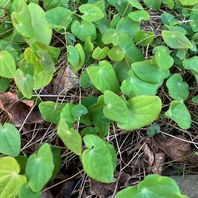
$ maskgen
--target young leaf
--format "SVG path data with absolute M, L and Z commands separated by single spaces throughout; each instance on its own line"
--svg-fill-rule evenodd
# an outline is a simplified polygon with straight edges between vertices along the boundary
M 2 198 L 15 197 L 19 192 L 21 187 L 25 182 L 26 184 L 26 177 L 21 175 L 19 175 L 20 170 L 20 166 L 19 165 L 15 159 L 11 157 L 1 157 L 0 160 L 0 197 Z
M 105 58 L 107 56 L 109 49 L 109 47 L 105 46 L 107 47 L 99 48 L 101 47 L 96 47 L 93 52 L 92 54 L 92 58 L 96 60 L 100 60 Z
M 104 114 L 108 119 L 121 123 L 127 123 L 129 118 L 128 112 L 128 108 L 126 102 L 120 97 L 114 93 L 108 90 L 104 92 L 104 102 L 106 105 L 103 109 Z
M 155 55 L 154 54 L 155 60 L 157 64 L 161 69 L 166 70 L 170 68 L 171 68 L 174 63 L 174 59 L 170 56 L 168 48 L 164 46 L 159 46 L 155 47 L 153 51 Z
M 11 54 L 7 51 L 6 50 L 2 50 L 1 52 L 0 50 L 0 76 L 7 78 L 14 78 L 14 77 L 16 70 L 16 66 L 15 61 Z
M 64 120 L 65 119 L 60 119 L 58 126 L 58 127 L 57 131 L 58 135 L 68 149 L 69 149 L 77 155 L 81 155 L 82 149 L 82 140 L 80 134 L 75 129 L 69 128 L 68 127 L 68 126 Z
M 33 154 L 28 158 L 25 172 L 28 179 L 28 184 L 32 191 L 35 192 L 40 192 L 52 176 L 54 168 L 53 157 L 50 146 L 48 143 L 44 144 L 39 148 L 38 152 Z
M 9 123 L 5 123 L 4 125 L 0 124 L 0 153 L 2 153 L 6 155 L 12 156 L 14 157 L 19 155 L 20 151 L 21 143 L 19 131 L 13 125 Z
M 179 127 L 183 129 L 187 129 L 190 128 L 191 124 L 191 116 L 189 112 L 184 103 L 176 100 L 174 100 L 171 104 L 168 111 L 165 114 L 167 117 L 173 120 L 177 123 Z
M 178 100 L 186 100 L 188 98 L 189 92 L 189 87 L 187 83 L 183 81 L 183 79 L 181 75 L 176 73 L 174 74 L 167 80 L 166 85 L 168 89 L 169 94 L 173 99 Z
M 29 99 L 32 98 L 33 86 L 33 81 L 32 76 L 28 74 L 24 74 L 24 73 L 21 69 L 17 69 L 16 73 L 15 74 L 15 78 L 14 78 L 16 85 L 19 90 L 23 95 L 25 97 Z
M 86 135 L 83 139 L 85 143 L 87 148 L 83 153 L 81 158 L 83 166 L 84 171 L 88 174 L 88 176 L 94 179 L 95 180 L 105 183 L 110 183 L 113 181 L 115 168 L 117 163 L 116 154 L 114 147 L 108 143 L 98 137 L 94 135 L 88 134 L 90 135 Z
M 72 14 L 73 14 L 69 9 L 61 7 L 57 7 L 52 9 L 51 9 L 46 12 L 46 16 L 47 20 L 52 27 L 53 28 L 64 28 L 66 29 L 71 22 L 72 20 Z
M 45 121 L 50 122 L 55 124 L 59 124 L 58 123 L 60 119 L 60 114 L 62 110 L 65 105 L 63 102 L 63 104 L 57 103 L 51 101 L 47 101 L 45 102 L 41 102 L 39 105 L 39 109 L 41 113 L 41 114 Z
M 198 95 L 197 95 L 192 98 L 192 102 L 197 103 L 198 103 Z
M 87 68 L 87 70 L 88 74 L 92 83 L 96 88 L 102 92 L 103 92 L 106 90 L 110 90 L 116 93 L 120 92 L 119 83 L 118 81 L 114 70 L 112 66 L 109 62 L 105 61 L 100 61 L 98 66 L 92 65 Z
M 105 45 L 113 43 L 112 44 L 115 46 L 117 46 L 119 41 L 119 33 L 116 29 L 108 28 L 104 33 L 102 36 L 102 41 Z
M 122 61 L 122 60 L 124 57 L 125 56 L 121 49 L 118 47 L 112 47 L 108 52 L 108 57 L 113 61 L 117 62 Z
M 133 130 L 141 128 L 146 126 L 150 124 L 158 118 L 162 108 L 162 104 L 161 99 L 157 96 L 137 96 L 128 100 L 129 112 L 129 116 L 128 123 L 118 123 L 118 127 L 124 129 L 129 130 Z
M 81 18 L 85 21 L 92 22 L 97 21 L 104 17 L 104 14 L 102 10 L 95 4 L 83 4 L 79 7 L 79 11 L 85 15 L 81 16 Z
M 179 0 L 182 5 L 186 6 L 190 6 L 198 4 L 198 0 Z
M 191 48 L 193 47 L 191 42 L 189 40 L 183 33 L 176 31 L 169 31 L 166 30 L 162 31 L 162 37 L 165 43 L 170 47 L 174 49 L 186 49 Z
M 138 77 L 142 80 L 151 83 L 159 83 L 163 81 L 164 79 L 168 77 L 170 73 L 169 70 L 163 70 L 153 63 L 152 64 L 152 60 L 147 60 L 143 61 L 134 63 L 131 65 L 132 69 L 137 76 Z
M 143 9 L 142 5 L 141 4 L 138 0 L 127 0 L 128 2 L 131 6 L 141 10 L 142 9 Z
M 146 198 L 144 197 L 151 198 L 188 198 L 187 196 L 181 195 L 179 188 L 174 180 L 168 177 L 157 175 L 148 175 L 146 178 L 137 185 L 132 187 L 124 188 L 126 189 L 122 190 L 116 194 L 115 198 L 131 198 L 135 197 L 142 198 Z

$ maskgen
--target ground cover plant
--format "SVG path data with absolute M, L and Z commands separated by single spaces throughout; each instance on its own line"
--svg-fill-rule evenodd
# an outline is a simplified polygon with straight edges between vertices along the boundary
M 132 197 L 143 198 L 187 198 L 188 194 L 183 196 L 175 181 L 167 175 L 182 174 L 182 166 L 190 166 L 189 173 L 197 171 L 197 132 L 198 124 L 197 109 L 198 97 L 197 93 L 198 71 L 198 58 L 197 54 L 198 40 L 198 0 L 95 0 L 78 0 L 74 1 L 64 0 L 0 0 L 0 110 L 1 121 L 0 128 L 0 198 L 18 197 L 22 198 L 31 197 L 35 198 L 47 196 L 58 197 L 106 197 L 127 198 Z

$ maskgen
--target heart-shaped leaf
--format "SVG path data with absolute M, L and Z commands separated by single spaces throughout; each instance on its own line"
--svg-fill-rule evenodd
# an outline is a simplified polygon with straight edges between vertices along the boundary
M 159 10 L 161 5 L 162 0 L 156 0 L 158 1 L 154 0 L 143 0 L 143 1 L 147 7 L 152 9 L 155 10 Z
M 128 100 L 129 112 L 129 116 L 128 123 L 118 123 L 118 127 L 124 129 L 129 130 L 133 130 L 141 128 L 146 126 L 150 124 L 158 118 L 162 108 L 162 104 L 161 99 L 157 96 L 137 96 Z
M 141 4 L 138 0 L 127 0 L 128 2 L 131 6 L 141 10 L 142 9 L 143 9 L 142 5 Z
M 50 10 L 46 12 L 46 16 L 47 20 L 52 27 L 53 28 L 67 28 L 67 26 L 71 23 L 72 19 L 72 14 L 73 14 L 69 9 L 61 7 L 55 7 L 57 8 L 50 9 Z
M 191 42 L 189 40 L 183 33 L 176 31 L 169 31 L 166 30 L 162 31 L 162 37 L 165 43 L 170 47 L 174 49 L 186 49 L 191 48 L 193 47 Z
M 171 104 L 168 111 L 165 114 L 167 117 L 173 120 L 177 123 L 179 127 L 183 129 L 187 129 L 190 128 L 192 120 L 191 122 L 191 116 L 189 112 L 184 103 L 176 100 L 174 100 Z
M 169 177 L 162 176 L 158 175 L 148 175 L 146 178 L 137 185 L 132 187 L 125 188 L 125 189 L 121 191 L 116 194 L 115 198 L 146 198 L 144 197 L 151 198 L 188 198 L 187 196 L 181 195 L 179 188 L 174 180 Z
M 104 59 L 107 55 L 109 50 L 109 46 L 108 48 L 107 46 L 103 48 L 97 47 L 95 48 L 92 54 L 92 58 L 98 60 Z
M 111 48 L 108 52 L 108 57 L 112 60 L 116 62 L 117 62 L 121 61 L 124 57 L 125 56 L 121 49 L 118 47 L 115 47 Z
M 12 156 L 14 157 L 19 155 L 20 151 L 21 143 L 19 131 L 13 125 L 9 123 L 6 123 L 2 126 L 0 123 L 0 140 L 1 138 L 0 145 L 0 152 L 6 155 Z
M 14 77 L 16 70 L 16 66 L 15 61 L 11 54 L 7 51 L 6 50 L 2 50 L 1 52 L 0 50 L 0 76 L 7 78 L 14 78 Z
M 80 17 L 85 21 L 92 22 L 99 20 L 104 17 L 104 14 L 102 10 L 95 4 L 82 4 L 79 8 L 80 12 L 84 14 L 84 15 Z
M 162 85 L 163 81 L 159 83 L 149 83 L 144 81 L 137 77 L 137 76 L 132 69 L 128 73 L 128 77 L 122 82 L 121 89 L 122 93 L 129 97 L 129 98 L 132 97 L 142 95 L 156 95 L 158 88 Z
M 41 113 L 41 114 L 45 121 L 50 122 L 55 124 L 59 124 L 58 123 L 60 119 L 60 114 L 62 110 L 65 105 L 63 102 L 63 104 L 57 103 L 51 101 L 47 101 L 45 102 L 41 102 L 39 105 L 39 109 Z
M 131 65 L 132 69 L 137 76 L 142 80 L 151 83 L 159 83 L 163 81 L 164 79 L 168 77 L 170 73 L 169 70 L 163 70 L 153 63 L 152 64 L 152 60 L 147 60 L 143 61 L 134 63 Z
M 104 92 L 104 102 L 106 105 L 103 109 L 104 114 L 108 119 L 121 123 L 127 123 L 129 118 L 128 112 L 128 108 L 126 102 L 120 97 L 114 93 L 108 90 Z
M 120 89 L 119 87 L 119 83 L 116 76 L 115 72 L 112 66 L 109 62 L 105 61 L 101 61 L 100 60 L 99 65 L 92 65 L 87 68 L 87 71 L 89 76 L 92 83 L 96 88 L 102 92 L 103 92 L 106 90 L 110 90 L 116 93 L 118 93 Z
M 116 29 L 108 28 L 104 33 L 102 37 L 102 40 L 105 45 L 110 44 L 112 43 L 114 46 L 118 45 L 119 39 L 119 33 Z
M 69 149 L 73 152 L 78 155 L 81 155 L 82 149 L 82 140 L 80 134 L 75 129 L 69 128 L 65 121 L 62 119 L 60 119 L 60 122 L 59 122 L 57 131 L 58 135 L 68 149 Z
M 49 144 L 44 144 L 39 148 L 38 152 L 35 153 L 31 155 L 30 156 L 27 161 L 26 168 L 25 172 L 28 179 L 28 184 L 33 192 L 40 192 L 42 189 L 52 176 L 54 168 L 53 157 Z
M 188 98 L 189 92 L 189 87 L 187 83 L 183 81 L 183 79 L 181 75 L 176 73 L 174 74 L 167 80 L 166 85 L 168 89 L 169 94 L 173 99 L 178 100 L 186 100 Z
M 28 74 L 24 74 L 24 73 L 21 69 L 17 69 L 16 73 L 15 74 L 15 82 L 17 86 L 17 87 L 19 90 L 23 95 L 25 97 L 29 99 L 32 98 L 33 88 L 33 80 L 32 76 Z
M 81 24 L 79 21 L 75 20 L 75 22 L 74 20 L 71 26 L 71 30 L 74 35 L 79 39 L 82 41 L 85 41 L 87 37 L 91 37 L 91 38 L 93 41 L 96 37 L 96 29 L 93 23 L 86 21 L 81 21 Z
M 128 17 L 132 20 L 137 22 L 146 21 L 150 19 L 150 16 L 148 12 L 143 10 L 138 10 L 136 11 L 130 12 L 128 15 Z
M 164 46 L 158 46 L 154 48 L 155 60 L 158 66 L 164 70 L 166 70 L 170 68 L 174 63 L 174 59 L 170 56 L 168 48 Z
M 21 175 L 19 175 L 20 170 L 20 166 L 19 165 L 15 159 L 11 157 L 3 157 L 1 158 L 0 159 L 0 197 L 2 198 L 15 197 L 19 192 L 21 187 L 25 182 L 26 184 L 26 177 Z
M 179 0 L 182 5 L 186 6 L 190 6 L 198 4 L 198 0 Z
M 117 164 L 116 153 L 114 147 L 107 142 L 94 135 L 88 134 L 90 135 L 86 135 L 83 139 L 87 148 L 83 153 L 81 158 L 84 170 L 88 175 L 90 177 L 98 181 L 105 183 L 111 183 L 113 180 L 114 176 L 114 172 Z

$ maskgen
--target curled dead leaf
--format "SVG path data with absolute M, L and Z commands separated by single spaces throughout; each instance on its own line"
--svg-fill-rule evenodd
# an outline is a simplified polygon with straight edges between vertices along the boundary
M 77 75 L 73 73 L 71 69 L 68 66 L 66 69 L 64 68 L 60 70 L 59 71 L 57 75 L 53 81 L 53 94 L 65 94 L 72 89 L 78 86 L 79 82 L 79 79 Z
M 19 127 L 23 125 L 23 123 L 27 124 L 40 123 L 43 121 L 40 115 L 39 111 L 33 108 L 34 104 L 34 101 L 32 100 L 20 100 L 15 93 L 7 92 L 5 93 L 0 93 L 0 109 L 1 109 L 6 112 L 11 120 L 15 126 Z
M 175 138 L 171 137 L 167 137 L 167 136 L 160 135 L 154 139 L 153 140 L 154 145 L 158 148 L 162 150 L 165 154 L 173 160 L 178 161 L 185 161 L 187 157 L 192 151 L 191 152 L 191 147 L 190 143 L 188 143 L 186 138 L 180 135 L 175 136 Z

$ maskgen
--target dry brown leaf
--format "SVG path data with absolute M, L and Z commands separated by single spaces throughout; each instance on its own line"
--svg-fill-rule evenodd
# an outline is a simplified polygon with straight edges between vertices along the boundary
M 72 89 L 78 86 L 79 82 L 79 79 L 77 75 L 76 76 L 68 66 L 66 69 L 64 68 L 59 71 L 56 77 L 53 81 L 53 94 L 65 94 Z
M 178 161 L 185 161 L 187 156 L 191 153 L 191 147 L 190 143 L 186 142 L 187 139 L 181 135 L 175 136 L 176 138 L 164 136 L 160 135 L 162 136 L 159 136 L 153 140 L 154 145 L 163 151 L 168 156 L 173 160 Z
M 41 123 L 43 121 L 38 110 L 32 109 L 34 104 L 34 101 L 32 100 L 20 100 L 15 93 L 7 92 L 5 93 L 0 93 L 0 109 L 1 109 L 6 112 L 15 126 L 20 127 L 24 122 L 25 120 L 25 124 Z M 31 114 L 30 112 L 31 110 Z
M 166 157 L 164 153 L 160 152 L 161 153 L 155 153 L 154 157 L 155 155 L 155 160 L 152 167 L 151 166 L 151 171 L 155 174 L 160 174 L 162 173 L 165 160 Z
M 144 155 L 148 158 L 148 162 L 149 166 L 152 166 L 154 162 L 154 156 L 153 152 L 152 152 L 147 144 L 146 144 L 144 148 Z

